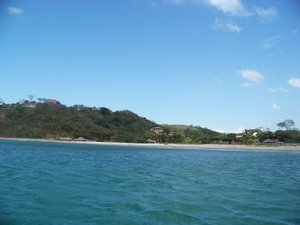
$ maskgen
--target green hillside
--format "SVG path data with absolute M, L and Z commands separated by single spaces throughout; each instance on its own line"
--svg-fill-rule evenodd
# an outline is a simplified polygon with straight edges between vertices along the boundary
M 217 133 L 208 129 L 204 129 L 199 127 L 177 126 L 167 125 L 163 126 L 163 132 L 157 134 L 150 129 L 159 125 L 130 111 L 112 111 L 106 108 L 86 107 L 82 105 L 77 105 L 69 107 L 61 104 L 37 103 L 32 103 L 28 102 L 22 104 L 2 105 L 0 108 L 0 137 L 7 137 L 32 138 L 75 139 L 81 137 L 85 139 L 99 141 L 130 142 L 142 143 L 151 140 L 157 142 L 190 143 L 194 143 Z
M 86 139 L 100 141 L 136 142 L 143 142 L 148 138 L 152 137 L 151 127 L 156 126 L 156 124 L 129 111 L 119 111 L 113 112 L 106 108 L 95 108 L 80 106 L 69 107 L 62 105 L 54 105 L 45 103 L 36 104 L 36 108 L 27 108 L 19 104 L 13 105 L 0 109 L 0 136 L 5 137 L 43 138 L 59 138 L 64 137 L 75 138 L 82 137 Z
M 61 104 L 55 100 L 44 99 L 41 103 L 26 101 L 14 104 L 0 104 L 0 137 L 33 138 L 40 138 L 64 140 L 86 140 L 115 142 L 152 143 L 228 143 L 255 144 L 265 144 L 266 141 L 278 144 L 283 143 L 300 143 L 300 131 L 294 128 L 295 124 L 293 120 L 286 120 L 277 124 L 281 129 L 274 132 L 268 130 L 256 129 L 246 129 L 240 134 L 222 134 L 215 131 L 197 126 L 175 125 L 159 125 L 128 110 L 118 111 L 114 112 L 107 108 L 102 107 L 98 108 L 94 107 L 87 107 L 82 105 L 66 106 Z
M 204 128 L 197 126 L 176 125 L 163 125 L 164 128 L 166 128 L 166 132 L 169 138 L 170 142 L 179 143 L 207 143 L 214 139 L 220 135 L 221 134 L 217 132 L 209 129 L 208 128 Z

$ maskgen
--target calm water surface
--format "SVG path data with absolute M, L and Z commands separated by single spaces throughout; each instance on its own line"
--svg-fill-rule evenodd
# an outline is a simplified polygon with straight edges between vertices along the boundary
M 4 141 L 0 141 L 0 224 L 71 224 L 126 224 L 130 225 L 141 224 L 214 224 L 300 224 L 300 153 L 214 151 L 142 148 L 138 147 L 96 146 L 91 145 Z

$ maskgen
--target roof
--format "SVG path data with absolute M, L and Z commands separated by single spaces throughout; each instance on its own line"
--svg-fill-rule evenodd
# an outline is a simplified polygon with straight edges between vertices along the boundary
M 60 104 L 61 103 L 57 100 L 53 99 L 48 99 L 47 98 L 46 103 L 56 104 Z
M 272 139 L 268 138 L 263 141 L 265 143 L 278 143 L 278 140 L 276 139 Z

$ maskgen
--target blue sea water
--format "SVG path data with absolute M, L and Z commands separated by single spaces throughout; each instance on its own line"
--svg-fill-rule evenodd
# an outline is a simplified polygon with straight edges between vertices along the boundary
M 189 150 L 164 148 L 111 146 L 11 141 L 0 141 L 0 224 L 23 224 L 27 225 L 48 224 L 126 224 L 130 225 L 141 224 L 185 224 L 300 224 L 300 154 L 288 152 L 253 152 Z

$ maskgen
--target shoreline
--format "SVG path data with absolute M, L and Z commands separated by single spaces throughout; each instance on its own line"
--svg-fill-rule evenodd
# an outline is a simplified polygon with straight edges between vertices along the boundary
M 0 137 L 0 140 L 23 141 L 43 142 L 58 143 L 82 144 L 97 145 L 125 146 L 142 147 L 166 148 L 178 149 L 209 150 L 237 151 L 255 151 L 286 152 L 300 152 L 300 145 L 292 146 L 263 146 L 251 145 L 229 144 L 173 144 L 171 143 L 167 144 L 159 143 L 155 144 L 143 143 L 131 143 L 111 142 L 107 142 L 85 141 L 65 141 L 50 139 L 44 139 L 22 138 L 8 138 Z

